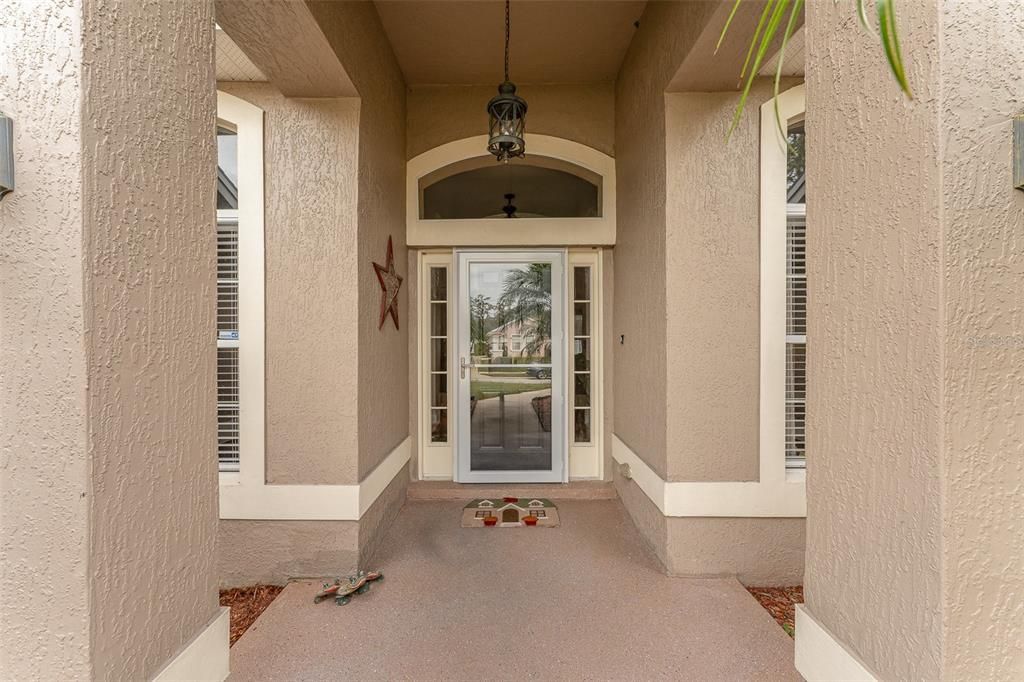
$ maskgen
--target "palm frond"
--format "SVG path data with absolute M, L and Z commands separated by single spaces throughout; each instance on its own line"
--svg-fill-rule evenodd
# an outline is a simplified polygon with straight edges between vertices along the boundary
M 895 13 L 894 0 L 876 0 L 876 9 L 878 16 L 882 43 L 891 71 L 907 97 L 912 99 L 913 95 L 906 77 L 901 50 L 898 37 Z
M 787 140 L 787 134 L 784 128 L 779 108 L 779 97 L 781 78 L 785 54 L 786 49 L 795 27 L 796 21 L 803 6 L 804 0 L 795 0 L 779 51 L 774 83 L 774 92 L 773 103 L 776 122 L 781 139 Z
M 779 31 L 783 30 L 774 81 L 775 112 L 778 128 L 785 138 L 784 129 L 779 112 L 777 99 L 780 92 L 783 58 L 806 0 L 767 0 L 750 42 L 740 74 L 741 94 L 726 136 L 727 141 L 740 122 L 753 84 L 770 47 L 778 36 Z M 868 20 L 866 5 L 867 0 L 854 0 L 859 23 L 874 36 L 879 38 L 891 72 L 904 94 L 912 100 L 913 96 L 907 77 L 897 30 L 895 0 L 875 0 L 880 33 L 876 35 Z M 726 37 L 735 16 L 743 0 L 735 0 L 716 45 L 716 53 Z M 783 20 L 788 7 L 789 17 L 783 28 Z

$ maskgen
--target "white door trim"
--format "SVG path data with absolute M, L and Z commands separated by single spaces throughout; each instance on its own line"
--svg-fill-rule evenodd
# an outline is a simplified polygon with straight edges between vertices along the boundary
M 455 333 L 453 346 L 456 352 L 451 359 L 451 383 L 456 386 L 455 410 L 450 410 L 449 418 L 454 421 L 452 432 L 456 434 L 453 469 L 456 481 L 464 483 L 495 482 L 568 482 L 568 431 L 566 427 L 564 306 L 567 288 L 566 249 L 499 250 L 457 249 L 455 253 Z M 470 468 L 470 425 L 468 416 L 470 408 L 470 371 L 463 376 L 459 366 L 461 358 L 470 356 L 469 337 L 469 312 L 467 303 L 469 296 L 469 262 L 516 262 L 550 262 L 552 266 L 552 441 L 552 470 L 548 472 L 524 471 L 499 471 L 473 472 Z

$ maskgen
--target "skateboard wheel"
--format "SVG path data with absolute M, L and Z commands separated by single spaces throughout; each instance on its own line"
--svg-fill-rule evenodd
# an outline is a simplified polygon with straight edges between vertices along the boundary
M 314 604 L 318 604 L 322 602 L 323 600 L 323 598 L 319 596 L 315 596 L 313 602 L 314 600 Z
M 336 604 L 340 606 L 342 606 L 348 604 L 350 600 L 350 597 L 346 596 L 336 600 Z

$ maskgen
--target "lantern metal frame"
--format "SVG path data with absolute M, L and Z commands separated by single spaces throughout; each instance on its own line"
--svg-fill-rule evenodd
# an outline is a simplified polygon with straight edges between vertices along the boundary
M 525 100 L 516 94 L 516 87 L 509 77 L 510 1 L 506 0 L 505 25 L 505 80 L 498 87 L 498 95 L 491 99 L 487 106 L 489 117 L 489 134 L 487 150 L 496 157 L 499 162 L 507 163 L 510 159 L 525 156 L 525 141 L 527 104 Z

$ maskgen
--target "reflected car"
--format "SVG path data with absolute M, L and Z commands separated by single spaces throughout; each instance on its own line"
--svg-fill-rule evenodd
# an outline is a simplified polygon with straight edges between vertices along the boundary
M 551 375 L 551 371 L 550 368 L 544 367 L 529 367 L 527 370 L 527 376 L 538 379 L 549 379 Z

